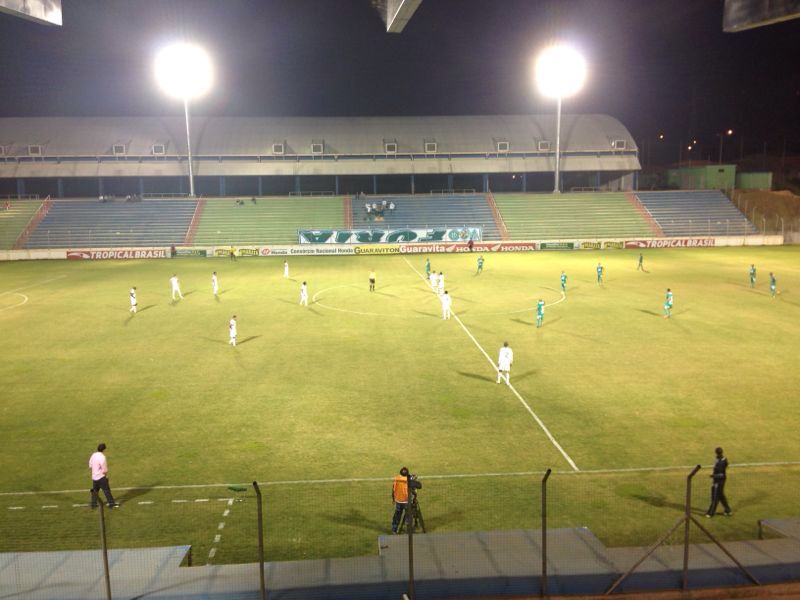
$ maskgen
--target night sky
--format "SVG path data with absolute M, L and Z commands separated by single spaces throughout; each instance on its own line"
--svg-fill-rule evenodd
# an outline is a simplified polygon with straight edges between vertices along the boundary
M 151 68 L 156 49 L 171 41 L 187 38 L 208 48 L 217 70 L 214 92 L 195 104 L 195 114 L 242 116 L 321 116 L 546 113 L 554 110 L 554 103 L 541 98 L 531 86 L 531 60 L 538 48 L 557 37 L 570 40 L 584 51 L 590 65 L 590 81 L 579 95 L 565 103 L 565 112 L 606 113 L 619 118 L 642 144 L 662 131 L 671 145 L 696 136 L 711 149 L 717 132 L 731 127 L 755 149 L 766 142 L 800 148 L 800 20 L 734 34 L 722 33 L 723 0 L 424 0 L 403 33 L 390 35 L 368 0 L 63 0 L 64 27 L 47 27 L 0 14 L 0 116 L 180 115 L 181 105 L 163 96 L 155 87 Z

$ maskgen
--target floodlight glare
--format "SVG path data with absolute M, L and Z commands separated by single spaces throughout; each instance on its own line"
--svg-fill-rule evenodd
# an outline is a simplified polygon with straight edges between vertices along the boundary
M 185 100 L 197 98 L 206 93 L 211 87 L 213 75 L 213 70 L 209 56 L 202 48 L 189 44 L 179 43 L 164 48 L 157 54 L 155 62 L 155 74 L 157 82 L 163 91 L 171 96 Z
M 578 51 L 571 47 L 563 45 L 554 45 L 543 50 L 536 59 L 535 66 L 535 79 L 538 90 L 545 96 L 553 98 L 565 98 L 573 95 L 581 89 L 586 79 L 587 73 L 587 66 L 584 58 Z

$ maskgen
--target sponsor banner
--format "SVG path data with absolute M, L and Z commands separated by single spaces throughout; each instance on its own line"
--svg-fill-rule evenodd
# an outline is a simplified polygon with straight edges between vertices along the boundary
M 624 242 L 622 241 L 604 241 L 603 244 L 603 248 L 606 249 L 623 249 L 624 247 Z
M 478 227 L 464 227 L 462 228 L 409 228 L 387 229 L 381 230 L 367 229 L 325 230 L 302 230 L 298 232 L 300 244 L 386 244 L 415 242 L 428 243 L 466 242 L 471 239 L 475 242 L 482 241 L 482 229 Z
M 138 259 L 167 258 L 170 256 L 168 248 L 129 248 L 125 249 L 99 249 L 77 250 L 66 250 L 66 258 L 69 260 L 97 260 L 120 259 Z
M 176 257 L 177 256 L 207 257 L 207 253 L 206 249 L 200 248 L 177 248 L 175 252 Z
M 359 255 L 384 255 L 399 254 L 401 246 L 398 244 L 375 244 L 377 245 L 358 246 L 354 246 L 354 254 Z
M 679 248 L 702 247 L 714 247 L 716 242 L 715 238 L 663 238 L 661 239 L 635 240 L 625 241 L 625 248 Z
M 401 244 L 399 252 L 403 254 L 456 253 L 470 253 L 469 245 L 462 243 L 457 244 Z M 482 242 L 473 244 L 472 253 L 495 252 L 519 252 L 534 251 L 538 250 L 537 246 L 535 242 L 500 242 L 490 243 Z
M 564 250 L 568 249 L 571 250 L 576 248 L 576 242 L 542 242 L 538 244 L 541 250 Z
M 327 255 L 351 255 L 355 254 L 355 248 L 351 246 L 336 246 L 330 245 L 312 246 L 307 245 L 303 246 L 290 246 L 280 247 L 276 246 L 262 247 L 260 250 L 260 256 L 287 256 L 310 255 L 320 256 Z

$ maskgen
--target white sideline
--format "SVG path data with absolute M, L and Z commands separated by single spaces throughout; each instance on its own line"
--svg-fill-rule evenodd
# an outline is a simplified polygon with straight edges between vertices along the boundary
M 521 395 L 517 391 L 512 384 L 508 383 L 507 386 L 522 404 L 543 431 L 547 437 L 575 472 L 580 470 L 572 459 L 554 437 L 546 426 Z M 452 316 L 492 366 L 493 369 L 496 373 L 497 369 L 496 364 L 467 328 L 457 314 L 453 314 Z M 428 280 L 416 269 L 406 257 L 403 257 L 408 266 L 428 285 Z
M 608 474 L 639 473 L 690 470 L 696 465 L 676 465 L 671 466 L 617 468 L 607 469 L 586 469 L 578 471 L 559 471 L 559 474 L 582 476 Z M 316 485 L 348 483 L 366 483 L 391 481 L 393 477 L 365 477 L 359 478 L 288 480 L 266 481 L 259 482 L 260 486 Z M 425 479 L 445 480 L 452 479 L 512 477 L 531 476 L 542 476 L 545 469 L 533 471 L 495 472 L 451 474 L 426 474 L 420 475 Z M 233 486 L 249 486 L 249 483 L 209 483 L 205 484 L 114 487 L 115 491 L 194 489 L 199 488 L 223 488 Z M 775 461 L 769 462 L 734 463 L 728 467 L 732 470 L 763 467 L 777 467 L 800 466 L 800 461 Z M 0 492 L 0 497 L 77 493 L 84 493 L 86 489 L 67 489 L 63 490 L 46 490 L 11 492 Z M 233 503 L 233 498 L 218 498 L 217 501 L 227 501 L 229 506 Z M 73 504 L 74 507 L 85 507 L 89 504 Z M 714 465 L 700 465 L 704 468 L 712 468 Z M 11 509 L 20 509 L 25 507 L 7 507 Z

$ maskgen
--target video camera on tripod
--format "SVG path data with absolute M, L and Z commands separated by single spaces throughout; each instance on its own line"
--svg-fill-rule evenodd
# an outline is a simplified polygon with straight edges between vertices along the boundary
M 417 497 L 417 493 L 422 487 L 422 483 L 418 478 L 417 474 L 408 473 L 407 480 L 408 488 L 410 496 L 408 506 L 406 510 L 406 514 L 400 524 L 399 530 L 401 533 L 407 519 L 413 520 L 413 525 L 415 530 L 421 528 L 422 532 L 426 534 L 424 520 Z

